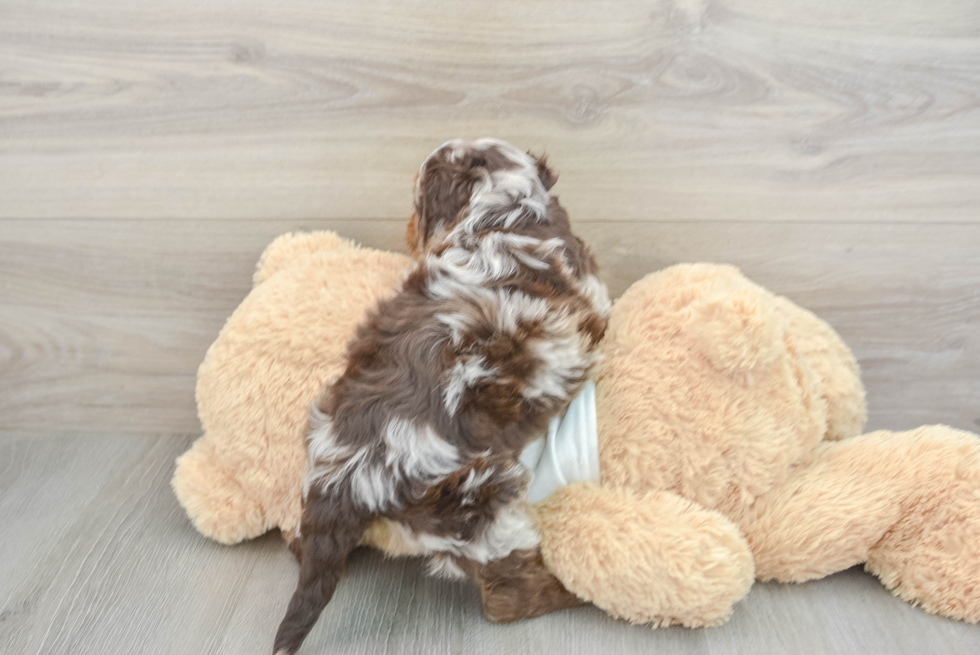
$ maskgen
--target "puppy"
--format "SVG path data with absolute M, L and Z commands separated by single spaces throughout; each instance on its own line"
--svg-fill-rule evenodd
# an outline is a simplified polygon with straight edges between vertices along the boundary
M 528 474 L 517 458 L 528 442 L 545 431 L 549 420 L 564 410 L 599 362 L 597 347 L 605 332 L 610 304 L 591 252 L 571 231 L 566 213 L 549 192 L 556 179 L 544 161 L 497 140 L 449 141 L 430 155 L 421 167 L 415 186 L 415 211 L 407 238 L 418 259 L 393 297 L 379 303 L 367 316 L 348 345 L 346 370 L 328 385 L 312 410 L 308 470 L 297 550 L 300 561 L 299 583 L 275 639 L 275 654 L 295 654 L 333 594 L 345 559 L 374 519 L 385 516 L 412 550 L 429 555 L 435 572 L 474 579 L 481 585 L 487 616 L 500 622 L 535 616 L 579 602 L 545 569 L 539 552 L 540 536 L 527 511 Z

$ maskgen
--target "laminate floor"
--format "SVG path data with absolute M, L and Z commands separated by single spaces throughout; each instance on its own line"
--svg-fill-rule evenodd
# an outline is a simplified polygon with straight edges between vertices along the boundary
M 560 195 L 579 233 L 593 245 L 614 296 L 646 273 L 676 262 L 713 261 L 737 264 L 750 278 L 818 313 L 836 328 L 858 357 L 868 391 L 871 428 L 906 429 L 933 422 L 980 432 L 980 5 L 977 0 L 383 0 L 158 0 L 0 0 L 0 654 L 266 653 L 295 579 L 296 567 L 275 534 L 228 549 L 195 534 L 168 488 L 173 461 L 199 430 L 194 403 L 195 370 L 225 319 L 247 292 L 261 248 L 285 230 L 332 229 L 374 247 L 401 249 L 414 175 L 425 154 L 450 137 L 496 136 L 550 155 Z M 306 653 L 775 653 L 980 653 L 980 628 L 932 617 L 892 597 L 870 576 L 856 569 L 800 586 L 758 584 L 725 626 L 709 630 L 651 630 L 615 622 L 591 607 L 504 628 L 483 622 L 474 589 L 425 577 L 418 564 L 362 552 L 353 557 L 348 576 L 307 644 Z
M 168 487 L 173 461 L 193 440 L 181 435 L 22 435 L 9 433 L 0 442 L 0 523 L 5 529 L 0 545 L 0 652 L 13 655 L 269 654 L 272 638 L 296 581 L 297 565 L 275 532 L 239 546 L 225 547 L 201 538 L 191 527 Z M 731 654 L 973 655 L 980 650 L 980 628 L 926 614 L 891 596 L 873 577 L 857 568 L 803 585 L 757 584 L 724 627 L 699 630 L 672 628 L 655 630 L 621 623 L 590 605 L 509 626 L 495 626 L 483 621 L 478 590 L 467 585 L 428 577 L 416 560 L 387 560 L 364 549 L 353 554 L 346 575 L 302 652 L 350 655 L 386 653 L 492 655 L 516 653 L 573 655 L 650 653 Z

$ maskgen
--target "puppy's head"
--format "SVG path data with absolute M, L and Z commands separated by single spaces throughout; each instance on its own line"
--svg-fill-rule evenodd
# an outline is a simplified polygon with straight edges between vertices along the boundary
M 548 192 L 558 178 L 548 167 L 545 159 L 526 153 L 507 143 L 493 139 L 481 139 L 474 141 L 457 139 L 445 143 L 428 156 L 417 175 L 414 193 L 415 210 L 408 229 L 407 240 L 410 249 L 416 255 L 439 243 L 467 216 L 468 210 L 476 201 L 518 204 L 522 202 L 546 205 Z

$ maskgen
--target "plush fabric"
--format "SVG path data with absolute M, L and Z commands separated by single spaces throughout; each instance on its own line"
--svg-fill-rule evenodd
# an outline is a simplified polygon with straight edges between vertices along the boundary
M 864 392 L 855 358 L 832 329 L 813 314 L 755 285 L 730 266 L 696 264 L 671 267 L 638 281 L 615 304 L 595 389 L 601 482 L 579 482 L 562 488 L 536 506 L 545 561 L 566 587 L 620 619 L 655 625 L 713 626 L 725 621 L 756 578 L 798 582 L 821 577 L 862 562 L 895 594 L 938 614 L 980 622 L 980 437 L 937 425 L 899 434 L 882 432 L 860 436 L 866 417 Z M 281 236 L 262 254 L 251 293 L 229 319 L 200 367 L 197 394 L 204 435 L 178 460 L 172 486 L 198 531 L 229 545 L 279 527 L 288 539 L 299 522 L 308 408 L 324 381 L 340 371 L 345 343 L 366 309 L 391 290 L 410 261 L 404 256 L 361 248 L 330 233 Z M 363 539 L 393 555 L 413 554 L 388 523 L 377 521 Z
M 341 372 L 345 344 L 368 308 L 393 289 L 410 260 L 400 255 L 359 248 L 332 233 L 284 234 L 266 248 L 254 277 L 255 287 L 228 320 L 199 368 L 196 395 L 204 435 L 178 460 L 172 486 L 198 531 L 226 545 L 260 535 L 274 527 L 291 533 L 300 522 L 302 481 L 306 465 L 305 433 L 308 425 L 308 409 L 326 380 Z

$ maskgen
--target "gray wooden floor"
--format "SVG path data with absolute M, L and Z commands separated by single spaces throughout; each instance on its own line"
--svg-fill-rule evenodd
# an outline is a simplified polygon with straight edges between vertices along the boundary
M 152 3 L 111 0 L 0 0 L 0 653 L 265 653 L 295 578 L 295 566 L 275 535 L 229 549 L 194 534 L 167 487 L 174 460 L 198 430 L 193 397 L 195 369 L 226 318 L 248 291 L 254 262 L 269 240 L 290 229 L 332 229 L 376 247 L 401 249 L 414 172 L 428 151 L 450 137 L 496 136 L 548 153 L 561 178 L 556 188 L 582 235 L 593 244 L 614 295 L 647 272 L 684 260 L 735 263 L 756 281 L 816 311 L 836 327 L 858 356 L 869 392 L 870 428 L 904 429 L 935 421 L 980 431 L 980 6 L 976 0 L 796 0 L 540 0 L 356 2 L 345 0 L 164 0 Z M 653 631 L 617 623 L 589 607 L 506 628 L 483 623 L 474 589 L 425 578 L 416 564 L 360 553 L 306 652 L 391 653 L 980 653 L 980 628 L 931 617 L 895 599 L 859 570 L 800 586 L 758 585 L 722 629 Z
M 190 443 L 191 437 L 168 435 L 9 435 L 0 444 L 0 524 L 5 528 L 0 547 L 0 650 L 4 654 L 96 655 L 205 653 L 266 654 L 295 582 L 297 567 L 275 533 L 233 548 L 206 541 L 191 529 L 168 488 L 172 459 Z M 426 577 L 419 563 L 409 560 L 385 560 L 373 552 L 355 553 L 335 598 L 307 642 L 304 652 L 374 655 L 378 653 L 547 654 L 573 655 L 594 653 L 801 654 L 852 653 L 973 655 L 980 650 L 980 628 L 931 616 L 889 595 L 872 576 L 855 569 L 806 585 L 758 584 L 724 627 L 702 630 L 676 628 L 653 630 L 617 622 L 589 606 L 510 626 L 493 626 L 481 620 L 479 593 L 469 586 Z

